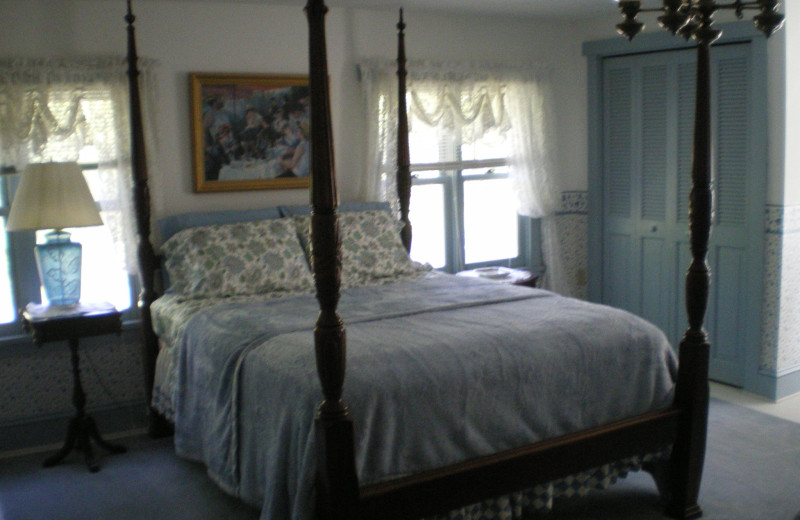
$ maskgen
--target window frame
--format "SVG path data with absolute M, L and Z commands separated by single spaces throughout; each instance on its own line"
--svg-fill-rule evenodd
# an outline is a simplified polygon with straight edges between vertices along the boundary
M 464 183 L 470 181 L 492 180 L 509 177 L 509 173 L 488 173 L 492 169 L 509 166 L 506 158 L 494 158 L 481 160 L 449 161 L 410 164 L 412 187 L 426 185 L 443 185 L 443 198 L 445 246 L 445 265 L 438 269 L 451 273 L 488 266 L 527 267 L 531 261 L 531 219 L 518 215 L 517 236 L 518 253 L 516 257 L 467 264 L 465 260 L 465 224 L 464 201 Z M 439 177 L 421 178 L 413 173 L 421 171 L 439 171 Z M 464 176 L 463 171 L 486 168 L 487 172 L 483 174 Z
M 18 309 L 25 305 L 19 302 L 31 302 L 40 300 L 38 281 L 39 277 L 34 254 L 34 249 L 36 242 L 35 231 L 21 231 L 10 233 L 4 227 L 3 232 L 6 236 L 8 269 L 11 285 L 11 295 L 12 305 Z M 14 175 L 15 169 L 4 173 L 2 180 L 3 199 L 6 203 L 0 208 L 4 221 L 7 222 L 13 196 L 19 183 L 19 175 Z M 4 338 L 16 336 L 21 334 L 19 315 L 17 315 L 11 322 L 0 324 L 0 337 Z
M 41 303 L 41 283 L 35 258 L 36 230 L 8 232 L 4 227 L 2 231 L 6 237 L 12 305 L 19 310 L 29 303 Z M 21 178 L 14 167 L 3 167 L 3 174 L 0 178 L 0 188 L 4 204 L 0 205 L 0 216 L 6 223 L 13 198 Z M 139 312 L 137 303 L 140 290 L 138 276 L 127 274 L 131 305 L 123 313 L 123 320 L 138 320 Z M 21 321 L 17 312 L 12 322 L 0 323 L 0 345 L 7 342 L 13 342 L 24 336 L 21 326 Z M 77 163 L 82 171 L 96 169 L 100 166 L 96 163 Z

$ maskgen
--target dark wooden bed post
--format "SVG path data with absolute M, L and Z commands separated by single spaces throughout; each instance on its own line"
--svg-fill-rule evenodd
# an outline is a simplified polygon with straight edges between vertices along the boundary
M 408 135 L 408 121 L 406 101 L 406 76 L 407 78 L 405 47 L 405 38 L 404 31 L 406 26 L 403 20 L 403 10 L 400 8 L 400 17 L 397 25 L 398 35 L 398 50 L 397 65 L 398 87 L 398 113 L 397 162 L 396 179 L 400 210 L 400 219 L 404 225 L 401 233 L 401 237 L 406 250 L 410 252 L 412 235 L 412 227 L 409 219 L 411 188 L 410 157 Z
M 341 256 L 332 140 L 324 20 L 327 9 L 322 0 L 309 0 L 305 8 L 309 29 L 309 45 L 311 124 L 312 143 L 311 156 L 311 200 L 312 262 L 320 312 L 315 329 L 315 348 L 317 368 L 324 396 L 316 417 L 317 465 L 317 518 L 345 520 L 358 500 L 358 482 L 355 469 L 353 425 L 346 404 L 341 400 L 346 364 L 346 337 L 343 323 L 337 311 L 339 297 L 341 270 Z
M 712 211 L 711 172 L 710 55 L 710 44 L 719 37 L 720 31 L 711 28 L 710 11 L 704 21 L 705 28 L 698 31 L 698 45 L 695 120 L 692 169 L 692 185 L 689 208 L 691 262 L 686 275 L 685 294 L 689 326 L 679 346 L 679 359 L 680 369 L 676 386 L 675 403 L 681 411 L 678 423 L 678 434 L 671 459 L 668 505 L 668 514 L 680 518 L 695 518 L 703 515 L 698 502 L 706 445 L 709 398 L 708 374 L 710 345 L 703 325 L 709 293 L 710 273 L 706 259 L 709 245 Z
M 158 340 L 153 330 L 150 307 L 156 297 L 155 284 L 155 272 L 158 266 L 157 258 L 150 240 L 151 218 L 149 187 L 139 85 L 138 57 L 136 50 L 134 22 L 135 18 L 132 12 L 131 0 L 127 0 L 127 45 L 131 138 L 131 156 L 133 175 L 134 200 L 139 241 L 138 246 L 139 274 L 141 289 L 138 303 L 140 312 L 142 353 L 144 367 L 145 393 L 148 407 L 149 433 L 154 436 L 166 433 L 169 429 L 165 421 L 150 406 L 154 380 L 156 358 L 158 353 Z

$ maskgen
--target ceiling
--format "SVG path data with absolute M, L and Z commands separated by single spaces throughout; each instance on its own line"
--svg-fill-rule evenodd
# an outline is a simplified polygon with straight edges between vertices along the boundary
M 328 6 L 334 8 L 377 8 L 396 9 L 402 7 L 409 10 L 422 11 L 461 13 L 463 14 L 504 15 L 530 17 L 585 19 L 606 15 L 616 14 L 615 0 L 325 0 Z M 256 3 L 304 6 L 306 0 L 215 0 L 236 3 Z M 197 1 L 210 1 L 208 0 L 193 0 Z
M 384 3 L 388 7 L 397 7 L 402 6 L 409 9 L 448 11 L 481 14 L 496 14 L 537 17 L 580 18 L 586 18 L 616 13 L 615 0 L 328 0 L 328 6 L 376 7 Z

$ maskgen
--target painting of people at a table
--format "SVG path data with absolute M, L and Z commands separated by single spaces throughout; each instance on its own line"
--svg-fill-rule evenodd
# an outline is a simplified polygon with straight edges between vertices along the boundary
M 197 191 L 307 187 L 310 161 L 310 114 L 308 80 L 304 76 L 207 75 L 192 74 L 193 123 L 195 154 L 195 187 Z

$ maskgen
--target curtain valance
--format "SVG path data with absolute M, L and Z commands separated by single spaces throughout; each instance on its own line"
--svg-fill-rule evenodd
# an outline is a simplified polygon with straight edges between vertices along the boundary
M 437 127 L 458 128 L 462 142 L 469 143 L 491 132 L 501 132 L 510 143 L 508 159 L 510 174 L 517 198 L 518 213 L 526 216 L 544 219 L 544 254 L 548 270 L 546 279 L 552 289 L 562 288 L 562 278 L 553 218 L 559 206 L 560 195 L 552 158 L 554 148 L 551 110 L 553 102 L 550 67 L 513 67 L 479 64 L 440 63 L 410 60 L 407 65 L 407 97 L 410 126 L 421 124 Z M 367 173 L 362 184 L 362 195 L 367 200 L 387 200 L 396 205 L 397 84 L 394 61 L 372 59 L 362 62 L 359 67 L 367 109 L 368 147 Z
M 127 60 L 123 57 L 74 58 L 0 58 L 0 164 L 22 171 L 29 162 L 74 161 L 97 164 L 97 174 L 87 178 L 94 198 L 98 202 L 106 225 L 111 232 L 117 253 L 123 258 L 129 272 L 134 272 L 136 264 L 136 245 L 130 181 L 130 129 L 128 93 Z M 140 80 L 146 107 L 151 104 L 154 63 L 148 60 L 140 60 Z

